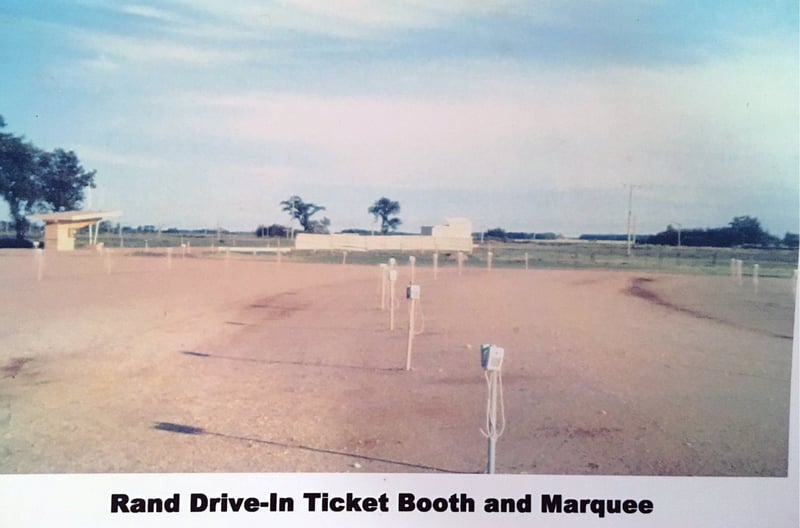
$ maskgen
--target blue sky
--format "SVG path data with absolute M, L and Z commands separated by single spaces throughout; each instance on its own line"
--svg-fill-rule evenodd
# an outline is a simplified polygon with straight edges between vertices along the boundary
M 469 216 L 476 227 L 565 233 L 626 232 L 628 183 L 636 184 L 633 203 L 638 232 L 657 232 L 673 221 L 687 227 L 720 226 L 739 214 L 755 215 L 773 235 L 798 230 L 798 9 L 795 1 L 722 2 L 562 0 L 440 1 L 301 0 L 265 1 L 168 0 L 143 2 L 5 0 L 0 7 L 0 110 L 11 132 L 23 135 L 41 147 L 74 149 L 86 168 L 98 170 L 91 207 L 123 210 L 123 224 L 244 229 L 287 220 L 278 203 L 294 193 L 325 207 L 333 229 L 374 226 L 366 208 L 383 195 L 400 201 L 404 230 L 413 231 L 452 216 Z

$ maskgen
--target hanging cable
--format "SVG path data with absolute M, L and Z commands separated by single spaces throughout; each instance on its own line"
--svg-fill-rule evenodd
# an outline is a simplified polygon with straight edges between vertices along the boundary
M 497 424 L 493 422 L 492 409 L 492 383 L 489 371 L 483 371 L 487 384 L 488 393 L 486 407 L 487 411 L 486 416 L 486 430 L 481 428 L 480 430 L 484 437 L 496 440 L 504 433 L 506 422 L 504 407 L 504 401 L 502 385 L 502 371 L 497 371 L 497 387 L 499 395 L 500 418 L 499 422 L 501 425 L 498 431 Z
M 503 385 L 502 378 L 502 371 L 498 371 L 498 384 L 499 396 L 500 410 L 501 416 L 500 420 L 501 425 L 500 429 L 497 433 L 498 439 L 504 432 L 506 423 L 504 405 Z
M 497 440 L 503 434 L 506 424 L 501 369 L 505 352 L 503 348 L 493 345 L 483 344 L 481 348 L 481 364 L 487 384 L 488 394 L 486 406 L 486 430 L 481 429 L 482 434 L 488 439 L 488 456 L 487 473 L 495 473 L 495 457 Z M 500 409 L 500 416 L 498 422 L 498 402 Z

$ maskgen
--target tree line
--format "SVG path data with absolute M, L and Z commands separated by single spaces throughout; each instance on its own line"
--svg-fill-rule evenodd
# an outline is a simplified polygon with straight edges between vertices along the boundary
M 763 229 L 758 219 L 747 215 L 734 217 L 727 226 L 712 228 L 703 228 L 678 229 L 673 225 L 668 225 L 665 230 L 653 235 L 636 235 L 636 242 L 640 244 L 704 247 L 733 247 L 738 246 L 761 247 L 779 247 L 798 248 L 798 234 L 787 232 L 782 239 L 775 236 Z M 533 233 L 506 231 L 501 228 L 493 228 L 482 233 L 484 239 L 502 241 L 525 240 L 553 240 L 561 237 L 553 233 Z M 588 241 L 627 241 L 627 234 L 582 234 L 578 239 Z
M 756 217 L 745 216 L 735 216 L 727 226 L 711 228 L 696 228 L 682 229 L 673 225 L 668 225 L 665 230 L 653 235 L 636 235 L 636 243 L 656 245 L 702 247 L 731 247 L 740 246 L 763 247 L 785 247 L 798 248 L 798 233 L 788 233 L 781 239 L 764 230 Z M 627 234 L 610 234 L 608 235 L 580 235 L 581 240 L 623 241 L 627 239 Z
M 536 232 L 538 233 L 529 232 L 507 231 L 503 228 L 497 227 L 488 230 L 482 233 L 484 240 L 508 241 L 519 240 L 555 240 L 562 237 L 554 232 Z
M 58 148 L 52 151 L 42 150 L 21 136 L 1 131 L 7 125 L 0 115 L 0 195 L 8 204 L 17 240 L 23 240 L 29 225 L 26 215 L 39 213 L 77 209 L 83 201 L 85 187 L 95 188 L 94 178 L 96 171 L 87 171 L 82 167 L 76 153 Z
M 654 235 L 636 238 L 644 243 L 658 245 L 720 247 L 749 246 L 754 247 L 775 247 L 782 246 L 794 248 L 798 248 L 798 234 L 789 232 L 781 239 L 764 230 L 757 218 L 748 216 L 737 216 L 732 219 L 727 226 L 701 229 L 696 228 L 688 229 L 677 229 L 671 224 L 665 230 Z

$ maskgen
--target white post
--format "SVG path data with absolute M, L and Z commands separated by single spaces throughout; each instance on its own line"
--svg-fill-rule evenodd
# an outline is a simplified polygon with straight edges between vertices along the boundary
M 388 266 L 384 263 L 379 264 L 380 276 L 380 281 L 381 301 L 380 305 L 383 312 L 386 308 L 386 283 Z
M 488 272 L 492 272 L 492 266 L 493 252 L 488 250 L 487 255 L 487 268 Z
M 231 252 L 229 247 L 227 247 L 225 253 L 225 266 L 226 268 L 229 267 L 230 263 L 230 258 Z
M 409 309 L 408 341 L 407 344 L 406 371 L 410 370 L 411 366 L 412 344 L 415 330 L 414 329 L 415 310 L 416 304 L 416 299 L 412 297 L 410 300 Z
M 632 233 L 632 195 L 633 185 L 628 183 L 629 189 L 628 209 L 627 222 L 627 256 L 630 257 L 631 255 Z
M 463 252 L 459 251 L 457 254 L 458 270 L 458 276 L 462 275 L 463 265 Z
M 433 253 L 433 276 L 435 280 L 438 278 L 438 252 Z
M 173 248 L 168 246 L 167 251 L 167 269 L 172 269 L 172 258 Z
M 525 269 L 528 270 L 529 268 L 529 255 L 526 251 L 525 256 Z
M 342 265 L 345 265 L 346 263 L 347 251 L 343 251 L 342 254 Z
M 395 300 L 395 286 L 397 278 L 397 269 L 389 269 L 390 293 L 389 297 L 390 309 L 390 330 L 394 330 L 394 322 Z
M 416 257 L 414 256 L 409 256 L 410 274 L 411 279 L 410 277 L 411 284 L 415 282 L 415 267 Z
M 732 258 L 730 260 L 730 271 L 731 279 L 734 280 L 736 279 L 736 259 Z
M 737 259 L 737 281 L 740 286 L 743 284 L 743 262 L 741 259 Z
M 754 264 L 753 269 L 752 279 L 754 287 L 754 290 L 756 294 L 758 293 L 759 285 L 759 268 L 760 268 L 759 264 Z
M 498 437 L 496 433 L 497 421 L 498 375 L 500 374 L 498 370 L 488 372 L 489 380 L 489 399 L 487 411 L 488 439 L 488 452 L 487 473 L 491 474 L 495 474 L 496 445 Z

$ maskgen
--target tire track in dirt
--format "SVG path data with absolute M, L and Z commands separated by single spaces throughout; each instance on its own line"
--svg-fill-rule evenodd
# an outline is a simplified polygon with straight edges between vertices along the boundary
M 791 340 L 794 336 L 784 334 L 771 332 L 739 324 L 728 320 L 695 310 L 677 305 L 671 302 L 666 300 L 657 293 L 646 287 L 645 285 L 655 281 L 655 279 L 644 277 L 636 277 L 631 279 L 626 293 L 631 296 L 643 299 L 652 303 L 680 313 L 683 313 L 698 319 L 708 320 L 738 329 L 749 331 L 772 337 Z
M 3 378 L 14 378 L 20 373 L 23 368 L 28 362 L 32 361 L 33 358 L 29 357 L 15 357 L 10 359 L 6 365 L 2 369 L 4 374 Z

